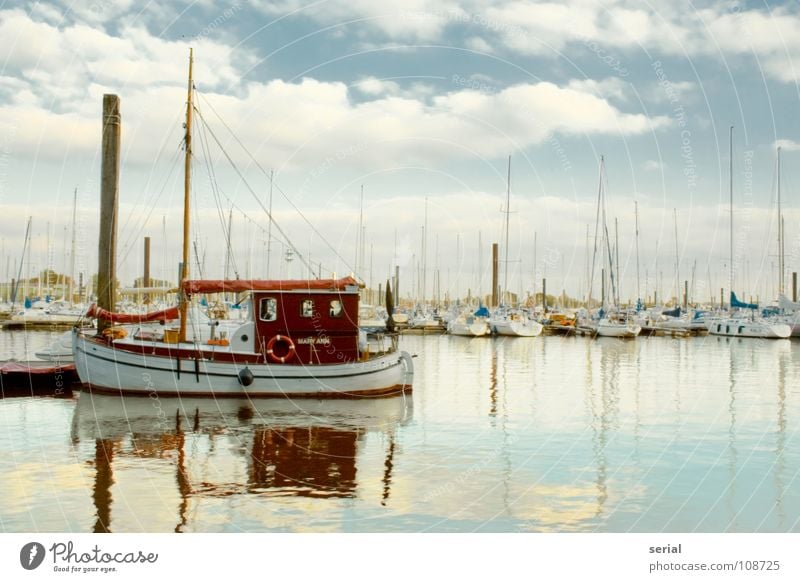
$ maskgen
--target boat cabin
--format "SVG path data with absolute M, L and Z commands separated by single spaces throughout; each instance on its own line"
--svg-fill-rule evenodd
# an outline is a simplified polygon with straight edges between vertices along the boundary
M 340 364 L 359 360 L 359 285 L 355 279 L 348 277 L 334 280 L 248 281 L 187 281 L 189 293 L 222 292 L 221 286 L 225 287 L 224 291 L 251 291 L 251 324 L 243 325 L 231 338 L 231 351 L 252 351 L 263 354 L 267 363 L 297 365 Z

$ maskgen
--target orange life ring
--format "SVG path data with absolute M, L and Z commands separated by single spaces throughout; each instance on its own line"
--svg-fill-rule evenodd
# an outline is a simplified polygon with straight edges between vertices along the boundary
M 276 363 L 284 363 L 292 357 L 295 353 L 295 345 L 291 338 L 287 336 L 276 335 L 267 342 L 266 351 L 267 355 Z M 285 343 L 287 347 L 287 353 L 283 356 L 279 356 L 274 353 L 274 347 L 277 342 Z

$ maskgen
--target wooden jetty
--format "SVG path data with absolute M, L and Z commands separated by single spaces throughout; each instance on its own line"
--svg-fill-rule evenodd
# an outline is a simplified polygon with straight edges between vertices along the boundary
M 73 383 L 79 382 L 74 363 L 57 363 L 37 360 L 23 361 L 9 360 L 0 362 L 0 397 L 34 395 L 68 395 L 71 391 Z
M 0 328 L 10 330 L 41 330 L 50 331 L 67 330 L 79 325 L 77 321 L 65 322 L 33 321 L 7 320 L 0 320 Z M 79 324 L 83 327 L 90 327 L 92 322 L 84 321 Z
M 408 327 L 398 331 L 402 335 L 440 335 L 446 333 L 447 329 L 445 325 L 441 325 L 433 327 L 424 327 L 418 328 Z
M 656 336 L 666 336 L 676 338 L 688 337 L 693 334 L 688 329 L 680 328 L 674 328 L 656 325 L 647 325 L 642 327 L 640 335 L 649 337 Z
M 591 327 L 574 325 L 545 324 L 544 329 L 545 333 L 549 335 L 581 336 L 595 337 L 597 335 L 597 331 Z

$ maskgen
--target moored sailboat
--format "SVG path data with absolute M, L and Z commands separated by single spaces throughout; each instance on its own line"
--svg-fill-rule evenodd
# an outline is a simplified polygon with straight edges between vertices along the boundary
M 706 319 L 709 334 L 722 336 L 771 339 L 783 339 L 791 337 L 792 328 L 785 323 L 778 323 L 755 316 L 758 305 L 745 303 L 738 300 L 733 290 L 734 283 L 733 226 L 733 126 L 731 126 L 729 142 L 730 179 L 730 312 L 726 317 Z M 751 311 L 749 316 L 746 310 Z
M 81 383 L 98 392 L 180 396 L 227 396 L 354 397 L 391 395 L 410 391 L 413 380 L 413 364 L 410 354 L 397 350 L 397 336 L 393 337 L 392 350 L 375 358 L 359 346 L 359 282 L 353 278 L 306 280 L 190 280 L 189 275 L 189 208 L 191 145 L 191 124 L 193 107 L 192 58 L 190 54 L 185 145 L 186 158 L 185 173 L 183 254 L 178 327 L 149 333 L 104 333 L 89 335 L 73 329 L 73 355 Z M 192 298 L 204 293 L 249 293 L 252 306 L 247 319 L 239 322 L 221 337 L 213 320 L 209 323 L 209 337 L 200 331 L 197 319 L 190 316 Z

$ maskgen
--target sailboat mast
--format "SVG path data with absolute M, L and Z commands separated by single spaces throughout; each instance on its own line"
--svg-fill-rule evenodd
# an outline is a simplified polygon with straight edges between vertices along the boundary
M 181 289 L 180 294 L 180 316 L 179 339 L 181 343 L 186 341 L 188 298 L 183 290 L 183 284 L 189 277 L 189 249 L 190 227 L 190 200 L 192 139 L 193 80 L 192 75 L 193 53 L 190 47 L 189 64 L 189 70 L 187 90 L 187 108 L 185 130 L 185 140 L 184 211 L 182 257 Z
M 677 218 L 677 212 L 676 208 L 673 208 L 674 227 L 675 237 L 675 273 L 676 277 L 675 282 L 675 296 L 676 306 L 678 306 L 680 302 L 679 300 L 680 292 L 679 263 L 679 245 L 678 241 Z
M 730 272 L 730 283 L 729 294 L 733 293 L 734 276 L 733 257 L 733 238 L 734 234 L 733 211 L 733 150 L 732 143 L 734 126 L 730 126 L 729 149 L 729 178 L 730 200 Z
M 422 233 L 422 259 L 421 294 L 423 305 L 426 299 L 425 295 L 426 291 L 427 275 L 427 246 L 428 224 L 428 198 L 427 195 L 425 199 L 424 222 Z
M 72 304 L 74 300 L 74 290 L 75 268 L 76 256 L 75 258 L 76 246 L 76 233 L 77 223 L 76 219 L 77 203 L 77 188 L 75 188 L 74 193 L 72 223 L 72 231 L 70 255 L 70 274 L 69 297 L 69 303 Z
M 272 208 L 273 192 L 274 174 L 274 170 L 270 170 L 269 210 L 268 212 L 269 216 L 267 238 L 267 247 L 266 252 L 267 256 L 266 271 L 266 278 L 269 279 L 270 277 L 271 242 L 272 220 Z
M 478 234 L 478 268 L 477 289 L 477 293 L 479 300 L 479 305 L 482 300 L 482 276 L 484 267 L 482 261 L 482 233 L 479 229 Z
M 507 294 L 508 290 L 508 275 L 509 253 L 509 226 L 510 204 L 510 182 L 511 160 L 510 154 L 508 158 L 507 179 L 507 190 L 506 213 L 505 236 L 505 244 L 504 253 L 505 257 L 504 264 L 504 278 L 503 293 L 501 296 L 501 304 L 504 304 L 503 295 Z
M 784 276 L 783 253 L 783 234 L 782 223 L 781 200 L 781 147 L 777 146 L 777 166 L 776 170 L 777 176 L 777 185 L 778 239 L 778 256 L 779 278 L 779 294 L 784 294 Z
M 637 302 L 641 300 L 640 281 L 640 271 L 639 248 L 639 224 L 638 201 L 635 201 L 635 228 L 636 250 L 636 266 L 637 288 Z
M 619 307 L 620 303 L 620 292 L 619 255 L 618 223 L 617 217 L 615 217 L 615 224 L 614 222 L 615 229 L 614 258 L 616 263 L 615 267 L 616 273 L 616 292 L 614 296 L 616 300 L 616 303 Z

